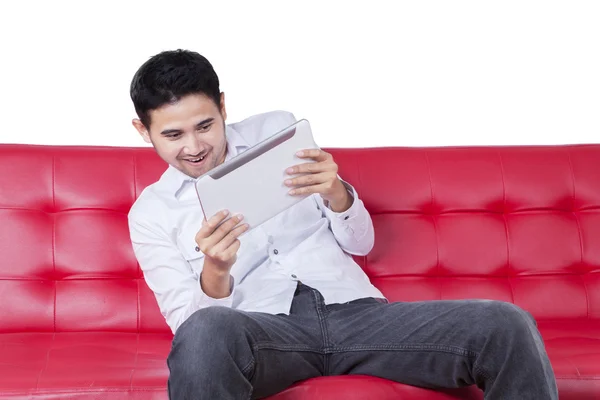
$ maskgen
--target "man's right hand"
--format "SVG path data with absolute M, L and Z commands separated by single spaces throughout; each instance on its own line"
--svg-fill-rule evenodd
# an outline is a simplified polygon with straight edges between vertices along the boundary
M 219 224 L 230 214 L 226 211 L 221 211 L 209 219 L 208 221 L 204 220 L 201 228 L 196 235 L 195 240 L 199 248 L 205 256 L 204 264 L 202 273 L 201 284 L 204 292 L 211 297 L 218 298 L 226 297 L 229 295 L 230 283 L 230 277 L 229 273 L 237 258 L 237 252 L 240 246 L 239 236 L 248 229 L 248 224 L 241 224 L 236 227 L 244 217 L 238 214 L 219 226 Z

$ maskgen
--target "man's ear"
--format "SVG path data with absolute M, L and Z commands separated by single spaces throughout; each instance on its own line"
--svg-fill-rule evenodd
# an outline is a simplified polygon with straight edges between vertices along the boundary
M 132 119 L 132 124 L 142 137 L 145 142 L 147 143 L 151 143 L 150 137 L 148 131 L 142 122 L 138 119 Z
M 224 92 L 221 92 L 220 97 L 220 112 L 224 121 L 226 121 L 227 117 L 227 115 L 225 103 L 225 96 Z

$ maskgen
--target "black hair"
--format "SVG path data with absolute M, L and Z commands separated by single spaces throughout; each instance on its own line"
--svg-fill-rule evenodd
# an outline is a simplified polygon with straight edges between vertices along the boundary
M 150 123 L 150 111 L 157 109 L 163 105 L 175 102 L 185 96 L 192 94 L 203 94 L 212 100 L 217 107 L 221 107 L 220 98 L 219 79 L 210 62 L 199 53 L 187 50 L 178 49 L 178 50 L 165 51 L 153 56 L 140 67 L 133 77 L 130 88 L 130 96 L 138 116 L 142 123 L 149 129 Z

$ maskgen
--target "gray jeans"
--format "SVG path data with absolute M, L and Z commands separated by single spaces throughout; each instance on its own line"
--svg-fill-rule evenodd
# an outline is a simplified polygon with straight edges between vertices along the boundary
M 475 384 L 484 391 L 486 400 L 513 399 L 534 400 L 558 399 L 555 378 L 540 335 L 530 314 L 510 303 L 480 300 L 383 303 L 375 299 L 363 299 L 344 304 L 325 305 L 321 294 L 308 286 L 299 283 L 289 315 L 245 312 L 223 307 L 211 307 L 197 311 L 180 326 L 174 338 L 168 361 L 170 372 L 168 391 L 171 400 L 233 400 L 262 398 L 276 393 L 298 381 L 319 376 L 350 374 L 370 375 L 425 388 L 454 388 Z

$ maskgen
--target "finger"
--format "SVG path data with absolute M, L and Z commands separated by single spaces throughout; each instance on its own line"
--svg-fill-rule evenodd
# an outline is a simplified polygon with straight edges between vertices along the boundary
M 224 251 L 223 256 L 225 259 L 229 260 L 235 257 L 236 257 L 237 253 L 240 249 L 241 243 L 239 239 L 235 239 L 231 245 Z
M 291 195 L 307 195 L 317 193 L 322 193 L 326 190 L 327 186 L 326 184 L 317 184 L 319 185 L 314 185 L 301 187 L 290 190 L 289 193 Z
M 206 238 L 212 234 L 216 228 L 229 214 L 228 210 L 223 210 L 212 216 L 207 222 L 206 218 L 203 219 L 202 226 L 196 236 L 197 240 L 201 239 Z
M 323 183 L 332 178 L 331 174 L 326 172 L 321 172 L 323 173 L 318 173 L 310 174 L 295 178 L 285 180 L 284 183 L 287 186 L 293 187 L 294 186 L 307 186 L 319 184 Z
M 306 149 L 298 152 L 295 154 L 300 158 L 308 158 L 313 159 L 316 161 L 324 161 L 328 159 L 331 155 L 328 153 L 320 149 Z
M 200 240 L 195 240 L 203 253 L 207 253 L 214 258 L 222 252 L 226 248 L 221 245 L 221 241 L 231 232 L 234 231 L 234 238 L 238 236 L 236 229 L 242 229 L 243 233 L 243 228 L 246 224 L 241 225 L 234 229 L 235 226 L 240 222 L 243 217 L 239 214 L 232 217 L 225 222 L 208 237 Z
M 330 171 L 337 171 L 337 165 L 331 160 L 327 160 L 320 162 L 309 162 L 301 164 L 296 165 L 289 168 L 286 171 L 289 175 L 307 173 L 314 173 Z
M 213 233 L 209 238 L 211 243 L 215 245 L 219 242 L 237 226 L 243 219 L 243 215 L 239 214 L 234 216 L 219 226 Z
M 248 224 L 242 224 L 237 227 L 229 232 L 216 246 L 217 250 L 222 253 L 224 252 L 237 240 L 240 235 L 248 230 Z

